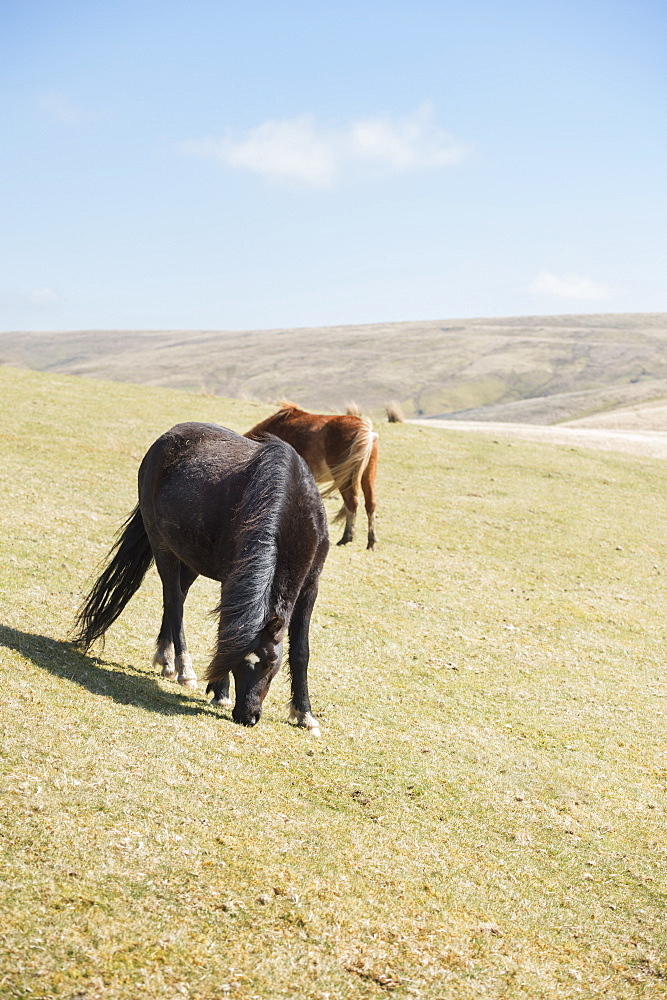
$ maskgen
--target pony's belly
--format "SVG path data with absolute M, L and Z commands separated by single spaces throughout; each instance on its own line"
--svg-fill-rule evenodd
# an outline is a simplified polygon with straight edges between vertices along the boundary
M 214 541 L 208 532 L 198 530 L 199 526 L 174 519 L 163 522 L 158 530 L 162 543 L 182 562 L 197 574 L 220 582 L 224 574 L 226 559 L 222 537 Z

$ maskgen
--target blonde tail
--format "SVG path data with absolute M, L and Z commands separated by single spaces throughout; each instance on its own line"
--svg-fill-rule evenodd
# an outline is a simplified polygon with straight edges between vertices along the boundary
M 354 439 L 347 455 L 340 463 L 330 470 L 334 481 L 322 493 L 322 497 L 328 497 L 337 490 L 341 491 L 346 488 L 351 488 L 356 496 L 360 492 L 361 484 L 361 479 L 371 456 L 375 435 L 372 428 L 372 421 L 367 417 L 361 417 L 360 420 L 362 425 L 356 433 Z M 335 520 L 342 519 L 345 515 L 344 505 Z

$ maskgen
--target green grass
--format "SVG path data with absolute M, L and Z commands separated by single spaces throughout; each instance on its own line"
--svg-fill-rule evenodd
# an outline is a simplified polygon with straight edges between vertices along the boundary
M 244 431 L 270 408 L 171 391 L 36 374 L 0 367 L 2 410 L 0 633 L 3 810 L 0 997 L 81 1000 L 267 998 L 470 998 L 663 997 L 667 992 L 665 933 L 667 683 L 664 664 L 667 466 L 657 461 L 397 425 L 380 426 L 378 550 L 366 553 L 362 519 L 355 544 L 329 553 L 311 634 L 310 696 L 323 728 L 320 741 L 286 723 L 287 676 L 281 672 L 270 691 L 259 727 L 243 730 L 223 711 L 155 675 L 149 665 L 160 614 L 158 581 L 153 571 L 95 655 L 84 656 L 63 642 L 81 598 L 135 497 L 137 463 L 155 436 L 182 419 L 214 420 Z M 188 640 L 201 677 L 214 640 L 215 585 L 198 580 L 186 606 Z

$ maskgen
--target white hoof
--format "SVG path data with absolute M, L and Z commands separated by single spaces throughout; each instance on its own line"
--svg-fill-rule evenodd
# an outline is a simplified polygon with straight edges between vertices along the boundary
M 215 697 L 211 700 L 210 704 L 222 707 L 228 709 L 232 708 L 233 703 L 231 698 L 227 697 L 215 698 Z
M 161 668 L 161 676 L 168 679 L 174 679 L 177 674 L 173 658 L 173 647 L 171 658 L 163 652 L 157 651 L 154 655 L 152 661 L 153 669 Z
M 191 689 L 196 689 L 197 685 L 197 678 L 192 666 L 191 660 L 189 654 L 183 653 L 175 659 L 175 668 L 178 674 L 177 681 L 182 686 Z
M 319 737 L 321 734 L 318 720 L 309 712 L 304 713 L 296 710 L 293 705 L 290 705 L 290 721 L 295 721 L 299 728 L 304 728 L 313 736 Z

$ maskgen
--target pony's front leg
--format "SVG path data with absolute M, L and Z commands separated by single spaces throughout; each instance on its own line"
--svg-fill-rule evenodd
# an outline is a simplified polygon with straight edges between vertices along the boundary
M 214 692 L 210 704 L 220 706 L 224 708 L 231 708 L 233 703 L 230 697 L 230 676 L 228 671 L 224 677 L 212 684 L 208 685 L 206 693 Z
M 307 672 L 309 657 L 309 626 L 313 608 L 317 593 L 317 581 L 301 592 L 295 606 L 289 628 L 289 662 L 291 677 L 290 721 L 296 721 L 298 726 L 306 729 L 314 736 L 320 736 L 319 722 L 312 714 L 308 691 Z

